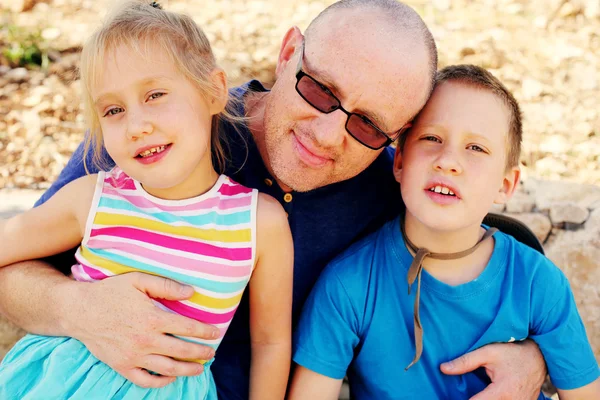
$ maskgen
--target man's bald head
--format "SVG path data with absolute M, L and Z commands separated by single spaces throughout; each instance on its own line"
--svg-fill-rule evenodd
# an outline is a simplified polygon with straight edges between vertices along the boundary
M 431 83 L 428 93 L 433 90 L 438 59 L 436 45 L 433 36 L 420 16 L 410 6 L 395 0 L 340 0 L 323 10 L 310 24 L 304 33 L 307 41 L 313 39 L 318 40 L 322 29 L 327 29 L 331 21 L 342 13 L 350 11 L 358 11 L 371 12 L 376 16 L 381 31 L 391 36 L 404 39 L 408 38 L 418 44 L 424 46 L 429 58 L 429 68 Z

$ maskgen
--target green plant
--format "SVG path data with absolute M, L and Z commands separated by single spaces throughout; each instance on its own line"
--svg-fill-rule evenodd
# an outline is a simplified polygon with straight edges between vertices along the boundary
M 42 36 L 40 30 L 31 31 L 19 26 L 13 25 L 7 25 L 2 28 L 5 38 L 5 42 L 2 49 L 2 53 L 11 66 L 16 67 L 33 67 L 37 66 L 46 69 L 49 63 L 48 52 L 49 48 L 48 44 Z

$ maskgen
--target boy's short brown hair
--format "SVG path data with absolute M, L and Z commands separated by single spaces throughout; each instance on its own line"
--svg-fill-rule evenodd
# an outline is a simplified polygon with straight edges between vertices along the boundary
M 509 90 L 494 76 L 488 71 L 483 68 L 473 65 L 453 65 L 444 68 L 437 72 L 435 85 L 436 87 L 444 82 L 460 82 L 490 91 L 500 99 L 505 104 L 508 109 L 510 114 L 508 138 L 508 148 L 506 169 L 519 165 L 522 137 L 522 124 L 520 108 L 517 101 Z

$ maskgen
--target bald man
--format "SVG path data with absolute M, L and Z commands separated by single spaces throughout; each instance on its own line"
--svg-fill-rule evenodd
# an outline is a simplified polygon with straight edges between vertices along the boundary
M 230 141 L 231 161 L 226 173 L 241 184 L 258 189 L 278 199 L 287 211 L 294 240 L 295 256 L 293 321 L 295 325 L 305 300 L 321 271 L 329 261 L 356 240 L 395 216 L 401 201 L 399 188 L 392 175 L 393 150 L 387 146 L 400 135 L 428 99 L 437 67 L 437 55 L 434 40 L 420 17 L 409 7 L 393 0 L 342 0 L 325 9 L 310 25 L 304 36 L 297 27 L 290 28 L 283 39 L 276 69 L 276 81 L 270 92 L 257 80 L 231 90 L 241 100 L 238 113 L 251 117 L 240 138 L 231 125 L 223 124 L 221 128 Z M 162 278 L 140 274 L 127 274 L 91 284 L 75 282 L 67 277 L 71 262 L 63 258 L 52 265 L 39 261 L 23 263 L 0 270 L 0 308 L 7 317 L 26 330 L 39 334 L 72 336 L 83 342 L 95 356 L 138 385 L 146 387 L 164 386 L 176 377 L 201 374 L 201 365 L 177 361 L 173 358 L 206 359 L 213 356 L 212 349 L 188 342 L 167 340 L 168 333 L 210 338 L 216 328 L 164 312 L 153 306 L 148 297 L 186 299 L 193 293 L 189 288 Z M 469 354 L 444 367 L 444 372 L 459 374 L 483 366 L 493 382 L 482 398 L 535 398 L 545 374 L 544 362 L 535 344 L 529 343 L 490 345 Z M 246 293 L 211 368 L 217 384 L 220 400 L 248 399 L 250 360 L 249 312 Z M 39 201 L 44 201 L 65 184 L 85 174 L 81 161 L 84 156 L 81 145 L 57 181 Z M 148 374 L 146 370 L 156 371 L 161 376 Z

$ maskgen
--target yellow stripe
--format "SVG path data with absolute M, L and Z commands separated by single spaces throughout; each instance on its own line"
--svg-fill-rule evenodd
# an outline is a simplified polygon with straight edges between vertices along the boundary
M 180 236 L 206 240 L 208 241 L 229 242 L 247 242 L 251 241 L 251 229 L 245 229 L 224 231 L 213 229 L 201 229 L 185 226 L 174 226 L 162 222 L 149 220 L 144 218 L 124 215 L 110 214 L 102 212 L 98 212 L 95 217 L 93 224 L 109 226 L 120 226 L 141 228 L 152 231 Z
M 204 307 L 208 307 L 214 309 L 225 309 L 233 307 L 238 305 L 243 294 L 243 292 L 233 297 L 229 298 L 215 298 L 196 292 L 195 292 L 193 296 L 188 300 L 193 303 Z
M 123 265 L 98 256 L 91 252 L 85 246 L 81 246 L 80 251 L 81 254 L 91 265 L 99 267 L 115 275 L 131 272 L 140 272 L 140 269 L 128 267 Z M 238 305 L 243 294 L 243 292 L 236 295 L 230 298 L 214 298 L 197 292 L 196 291 L 188 301 L 200 306 L 213 309 L 227 309 Z M 148 271 L 141 271 L 148 274 L 157 275 Z
M 84 246 L 81 246 L 81 255 L 92 265 L 104 269 L 115 275 L 125 274 L 131 272 L 142 272 L 154 275 L 158 275 L 152 273 L 148 271 L 140 271 L 139 269 L 125 266 L 119 263 L 114 262 L 96 255 L 94 253 L 90 252 L 88 248 Z

